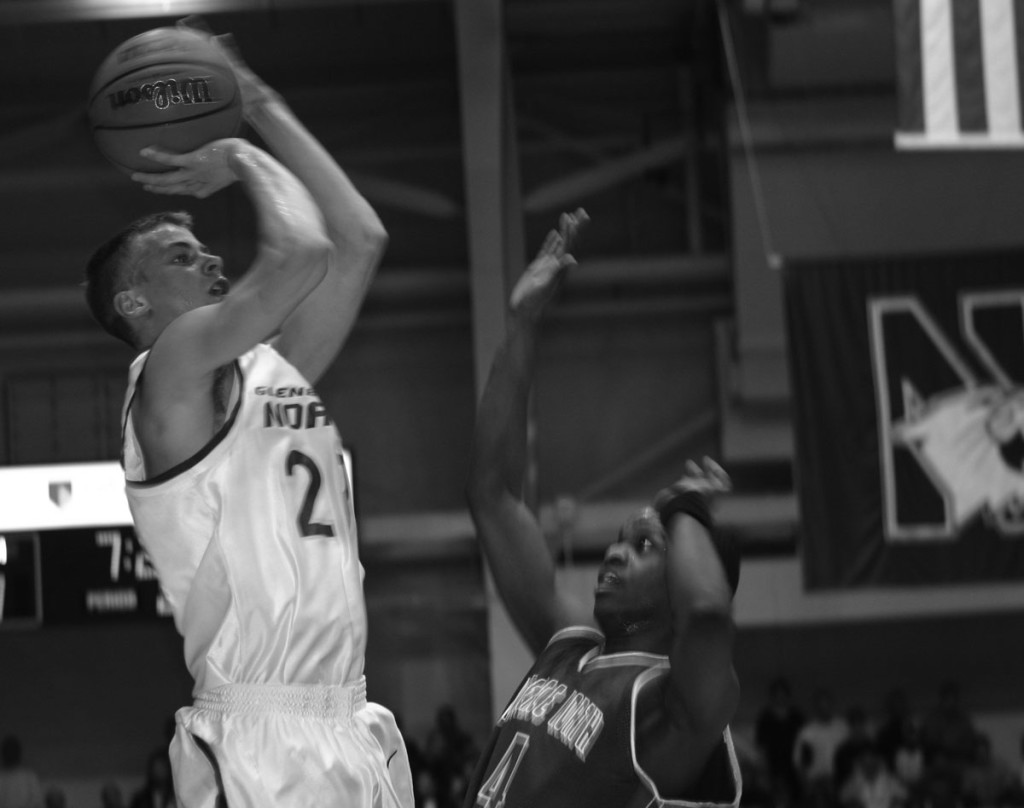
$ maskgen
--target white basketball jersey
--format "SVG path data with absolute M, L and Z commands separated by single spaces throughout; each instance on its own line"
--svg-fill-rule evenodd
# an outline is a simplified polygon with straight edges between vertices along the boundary
M 195 694 L 229 683 L 348 684 L 362 676 L 366 635 L 366 618 L 354 515 L 340 437 L 319 397 L 301 374 L 269 345 L 260 345 L 237 360 L 235 382 L 240 394 L 222 429 L 201 452 L 171 471 L 148 480 L 130 415 L 131 403 L 148 354 L 141 354 L 132 364 L 124 410 L 123 458 L 128 499 L 139 540 L 150 554 L 179 631 L 184 636 L 186 661 L 195 681 Z

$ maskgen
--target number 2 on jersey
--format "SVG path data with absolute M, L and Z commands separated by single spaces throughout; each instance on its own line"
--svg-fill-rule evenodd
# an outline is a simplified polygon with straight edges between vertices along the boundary
M 482 785 L 476 796 L 476 805 L 482 808 L 503 808 L 506 801 L 511 783 L 528 748 L 530 740 L 528 735 L 518 731 L 512 741 L 491 774 Z
M 291 477 L 296 466 L 302 466 L 306 471 L 309 479 L 297 519 L 297 524 L 300 535 L 304 537 L 319 536 L 333 537 L 335 533 L 332 524 L 311 522 L 315 502 L 322 484 L 322 474 L 315 461 L 307 455 L 297 450 L 292 450 L 288 455 L 286 461 L 286 474 Z

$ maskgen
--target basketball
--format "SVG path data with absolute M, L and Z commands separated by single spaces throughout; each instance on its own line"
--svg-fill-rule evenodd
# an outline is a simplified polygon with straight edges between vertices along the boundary
M 204 36 L 191 31 L 168 27 L 153 29 L 128 39 L 113 50 L 97 69 L 90 90 L 87 108 L 89 124 L 98 149 L 108 160 L 123 171 L 166 171 L 167 167 L 140 156 L 139 151 L 146 146 L 156 146 L 173 153 L 186 153 L 215 140 L 236 135 L 242 116 L 240 92 L 230 64 L 217 47 Z

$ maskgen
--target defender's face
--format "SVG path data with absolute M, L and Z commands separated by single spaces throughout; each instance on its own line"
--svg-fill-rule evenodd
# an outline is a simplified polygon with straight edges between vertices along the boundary
M 134 246 L 133 285 L 143 295 L 158 317 L 171 319 L 198 307 L 220 302 L 229 290 L 229 283 L 223 274 L 223 262 L 219 257 L 211 254 L 189 229 L 171 224 L 163 224 L 153 230 L 139 236 Z
M 654 509 L 647 508 L 627 518 L 620 531 L 618 541 L 608 548 L 599 573 L 595 596 L 594 613 L 602 627 L 617 622 L 669 618 L 666 570 L 667 536 Z

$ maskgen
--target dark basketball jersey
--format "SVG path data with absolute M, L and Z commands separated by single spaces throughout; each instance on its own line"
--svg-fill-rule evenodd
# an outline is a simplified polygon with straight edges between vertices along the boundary
M 668 673 L 669 662 L 666 656 L 635 652 L 602 655 L 604 636 L 592 628 L 570 627 L 556 633 L 520 685 L 495 726 L 468 789 L 465 808 L 634 808 L 665 805 L 738 806 L 741 789 L 739 769 L 728 728 L 699 782 L 685 799 L 662 794 L 637 762 L 634 709 L 641 689 Z

